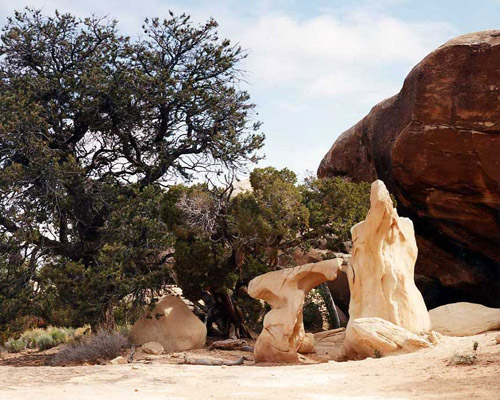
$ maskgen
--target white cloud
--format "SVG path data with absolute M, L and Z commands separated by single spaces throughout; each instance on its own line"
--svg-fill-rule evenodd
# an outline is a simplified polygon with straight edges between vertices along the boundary
M 295 87 L 303 97 L 347 95 L 365 94 L 371 92 L 387 93 L 388 90 L 395 90 L 401 83 L 396 86 L 393 77 L 384 75 L 385 68 L 403 64 L 408 67 L 414 65 L 432 49 L 453 35 L 453 28 L 447 23 L 408 23 L 370 10 L 356 9 L 341 19 L 333 15 L 327 15 L 309 19 L 301 20 L 285 15 L 263 16 L 243 33 L 241 43 L 252 50 L 247 67 L 251 73 L 251 81 L 267 87 Z
M 83 17 L 92 13 L 118 18 L 121 31 L 132 35 L 139 32 L 144 16 L 167 17 L 169 8 L 178 13 L 186 11 L 195 23 L 201 23 L 213 16 L 220 24 L 220 36 L 232 39 L 251 52 L 243 67 L 248 71 L 249 86 L 245 86 L 258 106 L 259 117 L 264 123 L 263 129 L 267 137 L 265 152 L 268 156 L 265 165 L 288 166 L 298 172 L 307 169 L 314 170 L 338 134 L 365 115 L 373 105 L 398 91 L 410 69 L 428 53 L 458 33 L 449 23 L 407 21 L 390 14 L 391 4 L 402 0 L 374 0 L 358 1 L 356 7 L 346 2 L 341 8 L 320 10 L 317 4 L 326 1 L 310 2 L 306 15 L 300 3 L 287 0 L 272 2 L 260 0 L 251 3 L 235 0 L 221 0 L 216 2 L 151 0 L 143 1 L 113 0 L 29 0 L 28 3 L 49 13 L 57 8 Z M 14 9 L 23 9 L 26 0 L 8 0 L 0 3 L 0 18 L 11 15 Z

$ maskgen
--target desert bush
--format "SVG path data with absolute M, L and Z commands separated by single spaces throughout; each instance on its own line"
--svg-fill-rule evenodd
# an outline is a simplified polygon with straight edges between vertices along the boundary
M 71 328 L 67 328 L 49 327 L 47 330 L 47 332 L 52 338 L 54 342 L 54 345 L 56 345 L 67 342 L 69 338 L 74 336 L 75 334 L 75 329 Z
M 39 349 L 40 350 L 45 350 L 53 347 L 57 344 L 54 341 L 53 337 L 49 334 L 47 333 L 43 333 L 36 338 L 35 347 Z
M 6 349 L 10 352 L 18 352 L 26 348 L 44 350 L 66 342 L 75 335 L 75 330 L 72 328 L 49 327 L 45 329 L 39 328 L 30 329 L 23 332 L 18 339 L 11 338 L 5 345 Z
M 100 359 L 112 359 L 120 355 L 121 351 L 129 344 L 129 340 L 122 334 L 118 332 L 112 332 L 102 331 L 94 335 L 70 342 L 56 354 L 52 361 L 53 365 L 64 365 L 72 363 L 79 363 L 96 361 Z
M 26 331 L 22 333 L 19 339 L 20 341 L 24 342 L 26 348 L 30 348 L 33 349 L 37 347 L 36 344 L 40 336 L 44 335 L 47 332 L 43 329 L 37 328 L 33 329 L 31 329 Z
M 26 348 L 26 344 L 21 340 L 10 339 L 5 343 L 5 347 L 9 353 L 16 353 L 21 351 L 25 349 Z
M 21 335 L 20 339 L 25 343 L 27 348 L 37 349 L 43 350 L 55 346 L 59 344 L 64 343 L 68 340 L 68 337 L 74 335 L 74 329 L 70 328 L 48 327 L 47 329 L 43 329 L 39 328 L 26 331 Z M 43 342 L 42 346 L 39 345 Z

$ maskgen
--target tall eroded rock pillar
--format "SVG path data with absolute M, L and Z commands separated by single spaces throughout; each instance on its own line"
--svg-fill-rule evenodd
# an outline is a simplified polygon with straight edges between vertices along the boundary
M 347 270 L 351 295 L 349 308 L 350 320 L 347 328 L 344 349 L 346 353 L 357 353 L 361 340 L 359 335 L 354 335 L 354 321 L 360 318 L 380 318 L 415 334 L 430 332 L 431 327 L 429 315 L 422 296 L 414 282 L 414 268 L 418 253 L 412 221 L 407 218 L 399 217 L 384 183 L 378 179 L 371 186 L 370 209 L 365 220 L 355 225 L 351 230 L 353 242 L 352 267 Z

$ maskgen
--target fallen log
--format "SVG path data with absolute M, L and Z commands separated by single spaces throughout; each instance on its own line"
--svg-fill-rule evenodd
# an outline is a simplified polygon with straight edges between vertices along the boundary
M 232 361 L 222 360 L 197 359 L 192 359 L 190 358 L 186 355 L 184 355 L 184 360 L 183 364 L 196 365 L 220 366 L 229 366 L 242 365 L 246 359 L 248 361 L 248 357 L 242 356 L 236 360 Z
M 345 332 L 345 328 L 343 326 L 342 328 L 334 329 L 316 333 L 314 334 L 315 342 L 318 342 L 325 339 L 342 333 Z
M 222 350 L 236 350 L 252 352 L 254 351 L 253 347 L 248 345 L 248 344 L 245 340 L 233 339 L 225 339 L 227 340 L 216 341 L 211 344 L 208 349 L 211 350 L 217 349 Z

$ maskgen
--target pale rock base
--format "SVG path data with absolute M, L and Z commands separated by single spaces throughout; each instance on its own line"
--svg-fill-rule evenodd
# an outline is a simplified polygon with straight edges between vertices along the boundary
M 429 311 L 433 331 L 439 332 L 444 335 L 451 336 L 470 336 L 491 330 L 500 329 L 500 309 L 496 308 L 491 308 L 478 304 L 462 302 L 441 306 Z
M 344 355 L 351 359 L 371 357 L 379 357 L 391 354 L 397 354 L 413 352 L 419 349 L 432 347 L 439 342 L 439 336 L 432 334 L 418 335 L 383 319 L 379 318 L 359 318 L 349 323 L 347 329 L 344 344 Z

